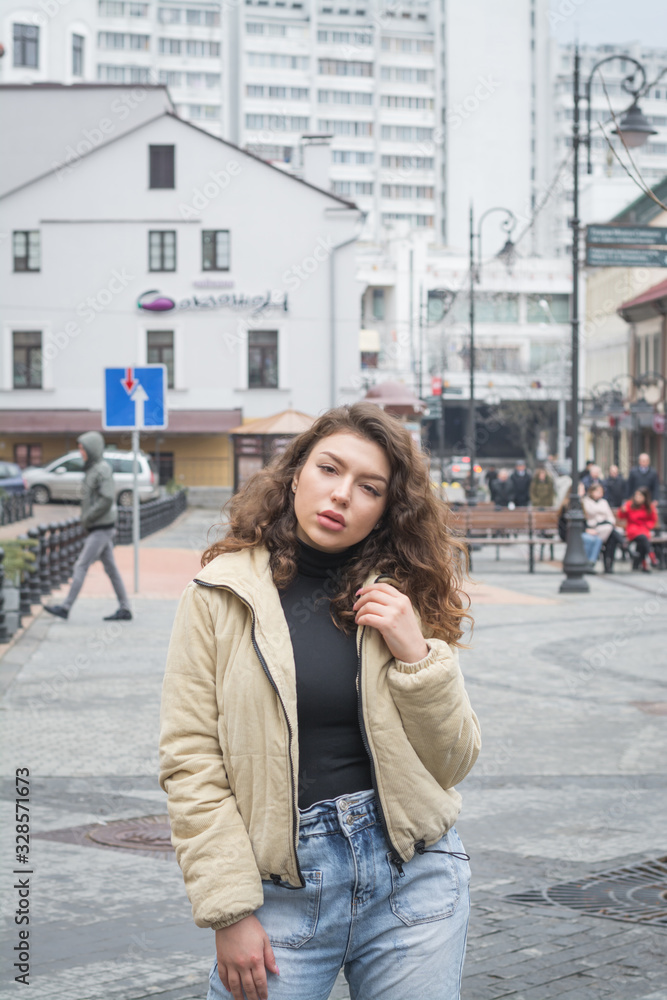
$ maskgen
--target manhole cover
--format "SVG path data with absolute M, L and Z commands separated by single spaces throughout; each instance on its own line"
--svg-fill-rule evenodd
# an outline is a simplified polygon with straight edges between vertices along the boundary
M 34 834 L 38 838 L 91 847 L 165 855 L 173 853 L 168 815 L 159 815 L 112 821 L 105 824 L 94 824 Z
M 126 820 L 114 821 L 104 825 L 95 826 L 88 830 L 87 837 L 94 842 L 105 846 L 133 850 L 172 851 L 170 827 L 168 817 L 164 816 L 149 816 Z
M 533 890 L 506 897 L 508 901 L 525 905 L 554 906 L 566 907 L 589 915 L 631 922 L 667 926 L 667 856 L 635 865 L 597 873 L 572 882 L 561 883 L 539 890 Z

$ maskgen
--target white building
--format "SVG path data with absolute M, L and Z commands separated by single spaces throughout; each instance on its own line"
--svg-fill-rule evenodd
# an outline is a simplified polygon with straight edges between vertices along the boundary
M 21 84 L 51 82 L 67 83 L 166 84 L 180 116 L 201 125 L 214 134 L 221 135 L 222 81 L 220 3 L 206 0 L 150 0 L 66 0 L 0 0 L 0 19 L 6 54 L 0 62 L 0 82 Z
M 169 429 L 161 435 L 160 451 L 173 455 L 174 475 L 188 483 L 227 485 L 232 479 L 227 431 L 247 418 L 268 416 L 290 407 L 311 414 L 360 397 L 358 289 L 354 274 L 354 243 L 362 213 L 346 201 L 295 178 L 177 118 L 168 108 L 80 156 L 74 163 L 40 172 L 0 198 L 0 231 L 12 234 L 0 247 L 4 305 L 0 319 L 0 410 L 7 458 L 16 444 L 40 447 L 44 461 L 72 446 L 78 432 L 102 427 L 103 369 L 162 361 L 169 371 Z M 99 102 L 91 120 L 100 122 L 109 99 L 108 88 L 93 88 Z M 61 97 L 60 114 L 66 114 L 70 88 L 52 88 L 51 98 Z M 0 87 L 0 105 L 12 102 L 18 91 Z M 27 87 L 21 96 L 41 100 L 41 92 Z M 118 87 L 118 100 L 137 89 Z M 13 149 L 16 137 L 5 132 L 4 141 Z M 146 450 L 156 447 L 147 434 Z

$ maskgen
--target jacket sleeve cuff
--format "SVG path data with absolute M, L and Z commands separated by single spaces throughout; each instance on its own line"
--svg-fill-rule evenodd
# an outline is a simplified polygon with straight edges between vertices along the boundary
M 234 924 L 248 916 L 254 913 L 254 909 L 250 909 L 246 912 L 242 912 L 236 915 L 221 919 L 210 924 L 211 929 L 216 930 L 225 928 Z
M 427 646 L 429 646 L 429 653 L 422 659 L 413 663 L 409 663 L 395 658 L 394 663 L 397 669 L 403 673 L 416 673 L 434 663 L 437 658 L 437 648 L 431 647 L 427 640 Z

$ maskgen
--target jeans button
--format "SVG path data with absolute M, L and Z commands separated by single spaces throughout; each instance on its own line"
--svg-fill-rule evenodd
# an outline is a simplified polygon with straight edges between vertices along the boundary
M 348 804 L 346 800 L 344 800 L 339 802 L 339 808 L 344 811 L 346 809 L 347 809 Z
M 353 817 L 348 815 L 345 820 L 345 821 L 348 826 L 352 826 L 354 822 L 354 818 Z

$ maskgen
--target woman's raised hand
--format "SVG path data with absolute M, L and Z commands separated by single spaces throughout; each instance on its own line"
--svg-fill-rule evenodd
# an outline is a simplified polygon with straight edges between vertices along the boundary
M 237 922 L 215 932 L 218 973 L 225 989 L 232 994 L 235 1000 L 267 1000 L 268 996 L 266 969 L 275 974 L 279 972 L 268 936 L 258 918 L 251 914 Z
M 376 583 L 360 589 L 356 594 L 357 600 L 352 608 L 356 613 L 355 622 L 359 625 L 368 625 L 377 629 L 382 635 L 390 651 L 394 657 L 408 663 L 415 663 L 428 655 L 429 649 L 423 636 L 409 598 L 391 585 L 386 583 Z

